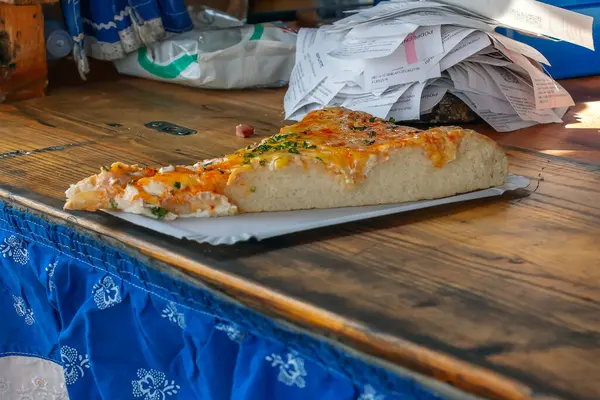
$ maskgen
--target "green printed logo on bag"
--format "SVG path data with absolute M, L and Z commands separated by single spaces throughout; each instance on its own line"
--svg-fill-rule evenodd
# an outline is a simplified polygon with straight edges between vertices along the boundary
M 148 72 L 158 77 L 165 79 L 176 79 L 181 73 L 181 72 L 188 68 L 192 63 L 197 62 L 198 55 L 193 55 L 185 54 L 177 59 L 166 65 L 161 65 L 156 63 L 148 58 L 148 49 L 144 47 L 139 49 L 137 59 L 140 66 Z M 264 27 L 259 24 L 254 25 L 254 30 L 252 35 L 249 40 L 252 41 L 260 40 L 264 32 Z

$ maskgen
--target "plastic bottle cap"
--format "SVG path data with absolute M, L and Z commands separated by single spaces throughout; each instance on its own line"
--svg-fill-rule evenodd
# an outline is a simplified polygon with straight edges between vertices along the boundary
M 66 56 L 71 53 L 73 45 L 72 39 L 66 30 L 55 30 L 48 35 L 46 39 L 47 59 L 58 59 Z

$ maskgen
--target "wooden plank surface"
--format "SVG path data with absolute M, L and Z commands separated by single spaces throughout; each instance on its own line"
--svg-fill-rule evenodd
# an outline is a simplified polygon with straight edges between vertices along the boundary
M 564 83 L 581 102 L 567 117 L 569 129 L 554 124 L 513 133 L 490 135 L 509 147 L 510 171 L 533 179 L 531 188 L 497 199 L 490 199 L 397 215 L 230 247 L 215 247 L 176 241 L 99 214 L 75 213 L 78 224 L 124 241 L 148 255 L 196 275 L 262 311 L 332 335 L 362 351 L 427 374 L 484 397 L 510 399 L 533 398 L 600 399 L 600 153 L 599 128 L 594 109 L 600 80 L 589 79 Z M 20 201 L 61 218 L 69 215 L 59 210 L 67 185 L 97 171 L 98 166 L 117 160 L 155 165 L 186 164 L 201 158 L 217 156 L 250 143 L 233 135 L 236 123 L 252 123 L 260 136 L 270 135 L 281 126 L 283 91 L 211 92 L 134 79 L 60 90 L 47 97 L 0 108 L 0 183 L 9 192 L 26 194 Z M 198 130 L 198 134 L 184 137 L 170 136 L 144 128 L 143 124 L 152 120 L 164 120 Z
M 18 6 L 24 6 L 42 4 L 46 4 L 57 3 L 61 0 L 0 0 L 0 3 L 8 4 Z
M 58 0 L 0 0 L 0 3 L 3 3 L 11 5 L 17 5 L 21 6 L 26 5 L 33 5 L 44 4 L 57 3 L 60 1 Z

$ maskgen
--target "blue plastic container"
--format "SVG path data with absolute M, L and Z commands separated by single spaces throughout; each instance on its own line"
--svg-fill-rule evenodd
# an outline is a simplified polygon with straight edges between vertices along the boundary
M 46 47 L 46 51 L 47 59 L 52 60 L 63 58 L 72 52 L 73 48 L 73 40 L 66 30 L 62 22 L 55 20 L 46 20 L 44 24 Z
M 554 79 L 570 78 L 600 74 L 600 1 L 596 0 L 541 0 L 542 2 L 576 12 L 594 17 L 593 31 L 596 52 L 567 42 L 556 42 L 522 35 L 510 30 L 498 29 L 499 32 L 520 41 L 528 44 L 539 50 L 548 60 L 553 65 L 547 69 Z

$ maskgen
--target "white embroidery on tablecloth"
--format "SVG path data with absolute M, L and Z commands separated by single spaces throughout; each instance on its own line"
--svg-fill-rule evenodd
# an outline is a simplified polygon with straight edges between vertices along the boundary
M 98 282 L 94 285 L 92 291 L 93 297 L 98 309 L 103 310 L 114 306 L 122 301 L 120 294 L 119 288 L 110 276 L 105 276 Z
M 63 364 L 65 381 L 67 385 L 73 385 L 79 378 L 83 378 L 85 375 L 85 369 L 90 369 L 89 360 L 89 356 L 86 354 L 82 355 L 75 349 L 69 346 L 62 346 L 60 350 L 61 360 L 62 364 Z
M 35 321 L 34 314 L 32 309 L 27 307 L 25 302 L 23 298 L 18 296 L 13 295 L 14 305 L 15 310 L 18 315 L 24 318 L 26 325 L 33 325 Z
M 20 395 L 20 400 L 38 400 L 36 399 L 45 400 L 67 400 L 69 399 L 65 384 L 61 382 L 58 388 L 54 387 L 50 388 L 47 381 L 40 377 L 34 377 L 31 382 L 31 386 L 25 387 L 23 384 L 20 389 L 15 390 L 16 394 Z
M 168 396 L 176 395 L 180 387 L 173 380 L 169 381 L 164 373 L 153 369 L 147 370 L 141 367 L 137 372 L 138 380 L 133 380 L 132 383 L 133 391 L 132 389 L 133 396 L 137 398 L 141 397 L 145 400 L 164 400 Z
M 167 305 L 162 311 L 162 317 L 167 319 L 172 322 L 178 325 L 181 329 L 185 329 L 186 325 L 184 313 L 179 312 L 174 302 L 170 301 Z
M 14 259 L 12 260 L 24 266 L 29 260 L 29 255 L 27 247 L 25 242 L 21 239 L 14 235 L 9 236 L 11 237 L 6 238 L 0 246 L 0 251 L 2 254 L 3 259 L 7 257 Z
M 386 396 L 377 394 L 377 391 L 370 385 L 365 385 L 363 392 L 358 399 L 359 400 L 384 400 Z
M 4 394 L 8 391 L 10 387 L 10 383 L 6 378 L 2 377 L 0 377 L 0 395 Z
M 286 353 L 286 361 L 279 354 L 273 354 L 265 359 L 270 362 L 272 367 L 278 367 L 279 371 L 278 380 L 288 386 L 296 386 L 299 388 L 304 388 L 306 384 L 304 377 L 308 376 L 304 365 L 304 360 L 297 355 L 298 354 L 293 351 Z
M 53 280 L 55 269 L 58 263 L 58 258 L 54 263 L 50 263 L 45 269 L 47 273 L 48 287 L 50 292 L 52 292 L 56 287 Z
M 238 326 L 234 324 L 226 324 L 220 323 L 216 325 L 216 329 L 225 332 L 229 338 L 231 340 L 237 343 L 241 343 L 246 337 L 246 334 L 240 330 Z

